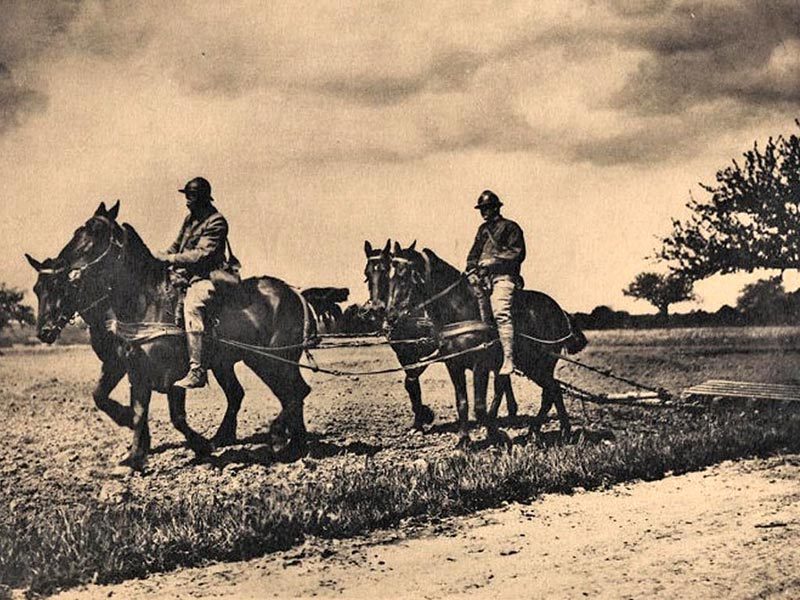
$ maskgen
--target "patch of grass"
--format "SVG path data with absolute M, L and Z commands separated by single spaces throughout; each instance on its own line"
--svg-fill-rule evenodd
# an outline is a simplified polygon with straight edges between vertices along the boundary
M 330 482 L 309 484 L 291 492 L 265 487 L 253 493 L 235 495 L 203 490 L 176 502 L 153 502 L 141 505 L 103 505 L 92 502 L 29 517 L 0 513 L 0 582 L 12 587 L 27 587 L 39 593 L 88 581 L 113 582 L 213 560 L 241 560 L 292 546 L 307 536 L 343 537 L 397 524 L 406 517 L 456 515 L 495 506 L 507 500 L 527 501 L 542 493 L 569 492 L 579 486 L 590 490 L 633 479 L 657 480 L 669 471 L 678 473 L 693 470 L 731 458 L 800 450 L 800 417 L 789 413 L 762 412 L 756 415 L 732 412 L 714 411 L 697 416 L 690 427 L 664 428 L 649 434 L 630 434 L 614 442 L 586 443 L 548 448 L 515 447 L 511 453 L 492 451 L 450 455 L 434 461 L 395 466 L 366 462 L 363 467 L 342 469 Z

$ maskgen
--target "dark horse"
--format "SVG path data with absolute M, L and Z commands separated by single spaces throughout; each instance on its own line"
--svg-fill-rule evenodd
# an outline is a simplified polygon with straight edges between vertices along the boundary
M 121 355 L 120 340 L 109 331 L 105 324 L 113 318 L 108 297 L 102 297 L 95 303 L 80 307 L 77 311 L 89 327 L 90 343 L 96 355 L 101 361 L 101 374 L 91 394 L 96 407 L 108 415 L 117 425 L 133 428 L 133 414 L 130 406 L 123 406 L 109 396 L 125 375 L 126 367 Z M 67 274 L 55 259 L 50 259 L 40 262 L 25 254 L 28 261 L 39 274 L 34 289 L 39 301 L 39 310 L 37 320 L 37 328 L 41 341 L 48 343 L 54 342 L 71 318 L 64 310 L 60 296 L 69 284 Z
M 436 345 L 431 343 L 411 343 L 406 340 L 432 338 L 435 334 L 429 320 L 407 316 L 396 321 L 388 335 L 389 342 L 401 365 L 406 366 L 416 363 L 436 350 Z M 391 262 L 390 239 L 382 249 L 373 248 L 369 241 L 365 241 L 364 248 L 367 263 L 364 272 L 370 296 L 366 308 L 381 320 L 385 318 L 386 304 L 388 299 Z M 434 415 L 432 410 L 422 402 L 422 396 L 419 378 L 427 367 L 423 366 L 405 371 L 405 388 L 411 401 L 414 418 L 412 429 L 421 430 L 433 421 Z M 517 406 L 509 376 L 501 376 L 494 379 L 494 398 L 490 408 L 490 414 L 496 418 L 503 395 L 506 397 L 509 416 L 516 416 Z M 392 343 L 392 339 L 405 341 Z
M 418 253 L 413 246 L 402 250 L 395 242 L 387 306 L 387 319 L 391 323 L 419 310 L 421 304 L 441 337 L 443 354 L 453 354 L 490 344 L 485 350 L 464 353 L 445 362 L 455 390 L 459 425 L 459 447 L 469 446 L 466 370 L 473 369 L 476 417 L 486 425 L 489 440 L 495 443 L 507 441 L 507 436 L 497 428 L 494 416 L 485 412 L 487 378 L 490 372 L 497 373 L 502 361 L 502 352 L 480 320 L 480 314 L 477 302 L 460 272 L 428 249 Z M 537 415 L 530 419 L 529 435 L 537 435 L 551 407 L 555 404 L 559 416 L 562 436 L 568 436 L 570 424 L 560 387 L 554 377 L 554 370 L 558 360 L 556 353 L 563 348 L 572 353 L 580 351 L 588 344 L 582 333 L 555 301 L 541 292 L 522 291 L 516 294 L 514 313 L 517 336 L 515 347 L 516 366 L 521 372 L 539 385 L 543 390 L 541 407 Z
M 211 443 L 188 426 L 185 414 L 185 390 L 172 385 L 188 370 L 184 336 L 172 325 L 179 292 L 171 283 L 166 265 L 154 257 L 131 225 L 116 223 L 118 205 L 108 211 L 102 203 L 91 218 L 79 228 L 57 258 L 40 263 L 29 259 L 32 265 L 43 269 L 36 290 L 39 301 L 37 332 L 42 341 L 52 343 L 75 312 L 87 313 L 104 302 L 108 303 L 102 318 L 110 315 L 118 325 L 118 333 L 108 338 L 98 333 L 98 340 L 105 339 L 128 375 L 131 386 L 133 441 L 129 455 L 122 463 L 141 470 L 151 444 L 147 416 L 152 391 L 167 393 L 171 420 L 198 456 L 206 455 L 213 448 Z M 310 389 L 302 377 L 297 363 L 304 343 L 315 331 L 305 300 L 284 282 L 270 277 L 259 277 L 246 280 L 223 294 L 215 311 L 216 325 L 208 362 L 228 401 L 227 411 L 213 441 L 219 445 L 235 442 L 237 416 L 244 393 L 234 371 L 235 362 L 243 361 L 262 379 L 280 401 L 282 409 L 269 428 L 274 450 L 294 456 L 305 451 L 306 433 L 303 415 L 303 402 Z M 235 347 L 236 343 L 273 348 L 268 356 Z M 115 375 L 108 378 L 109 390 L 120 380 Z M 107 362 L 117 364 L 110 358 L 104 362 L 104 374 Z M 97 315 L 94 326 L 101 327 Z M 42 274 L 49 278 L 43 284 Z

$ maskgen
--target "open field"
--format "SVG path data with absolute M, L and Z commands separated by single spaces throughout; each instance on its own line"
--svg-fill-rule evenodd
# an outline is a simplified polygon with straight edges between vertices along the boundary
M 260 382 L 244 368 L 238 371 L 247 394 L 239 418 L 240 445 L 219 450 L 207 463 L 197 465 L 169 421 L 164 398 L 155 396 L 150 413 L 154 447 L 146 476 L 120 475 L 114 467 L 125 452 L 130 435 L 95 409 L 89 395 L 100 364 L 87 346 L 7 348 L 0 362 L 0 404 L 3 408 L 5 441 L 0 456 L 3 483 L 0 502 L 0 583 L 45 590 L 89 580 L 113 581 L 210 559 L 242 559 L 298 543 L 305 536 L 338 537 L 408 522 L 408 518 L 460 514 L 543 493 L 600 487 L 635 478 L 657 479 L 666 472 L 689 470 L 736 456 L 800 449 L 800 424 L 794 414 L 723 408 L 702 413 L 680 409 L 567 403 L 577 435 L 571 444 L 544 449 L 517 444 L 511 456 L 483 449 L 466 457 L 453 451 L 456 440 L 453 394 L 443 366 L 432 367 L 422 378 L 424 399 L 438 415 L 428 434 L 409 434 L 411 415 L 400 374 L 339 378 L 306 373 L 313 390 L 306 403 L 306 421 L 313 438 L 309 457 L 292 464 L 275 463 L 261 434 L 279 407 Z M 702 329 L 698 330 L 589 332 L 590 345 L 578 358 L 674 393 L 711 377 L 783 383 L 800 381 L 800 328 Z M 397 364 L 388 347 L 317 351 L 317 362 L 342 368 L 377 369 Z M 187 404 L 191 425 L 210 435 L 221 419 L 225 405 L 220 390 L 215 386 L 191 393 Z M 628 391 L 622 386 L 566 363 L 559 368 L 558 378 L 595 391 Z M 532 414 L 538 406 L 538 388 L 529 382 L 514 378 L 521 414 Z M 525 432 L 526 423 L 520 418 L 502 422 L 513 438 Z M 125 384 L 112 396 L 125 402 Z

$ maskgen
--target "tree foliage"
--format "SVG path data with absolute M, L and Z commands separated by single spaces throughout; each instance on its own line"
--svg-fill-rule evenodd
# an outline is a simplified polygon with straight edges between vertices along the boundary
M 758 324 L 774 324 L 790 322 L 793 318 L 796 300 L 795 295 L 786 293 L 781 276 L 758 280 L 743 287 L 740 295 L 737 300 L 737 308 L 749 323 Z
M 692 280 L 679 274 L 670 274 L 666 275 L 652 272 L 645 272 L 637 275 L 634 280 L 623 291 L 624 295 L 647 301 L 658 309 L 659 313 L 665 317 L 668 313 L 668 307 L 672 304 L 683 301 L 694 299 L 693 284 Z
M 16 321 L 20 323 L 31 324 L 35 323 L 34 314 L 32 308 L 21 303 L 24 297 L 24 293 L 13 288 L 8 287 L 4 284 L 0 282 L 0 330 L 6 328 L 11 321 Z
M 667 262 L 673 271 L 678 271 L 696 281 L 714 274 L 741 271 L 751 272 L 757 269 L 783 269 L 800 267 L 800 168 L 800 137 L 792 135 L 787 138 L 781 136 L 776 139 L 770 138 L 762 150 L 756 143 L 752 149 L 744 154 L 744 165 L 732 160 L 732 165 L 716 173 L 716 185 L 700 185 L 710 196 L 701 201 L 691 198 L 687 205 L 692 214 L 686 221 L 673 220 L 671 234 L 663 239 L 659 257 Z

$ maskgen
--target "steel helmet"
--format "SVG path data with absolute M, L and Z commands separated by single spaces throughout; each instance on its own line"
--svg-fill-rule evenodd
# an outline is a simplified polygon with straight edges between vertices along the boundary
M 206 197 L 210 200 L 214 201 L 211 195 L 211 185 L 204 177 L 196 177 L 187 182 L 183 188 L 178 190 L 179 192 L 184 194 L 189 193 L 195 193 L 201 197 Z
M 503 204 L 495 193 L 490 190 L 485 190 L 480 195 L 474 208 L 479 209 L 486 207 L 493 206 L 501 207 Z

